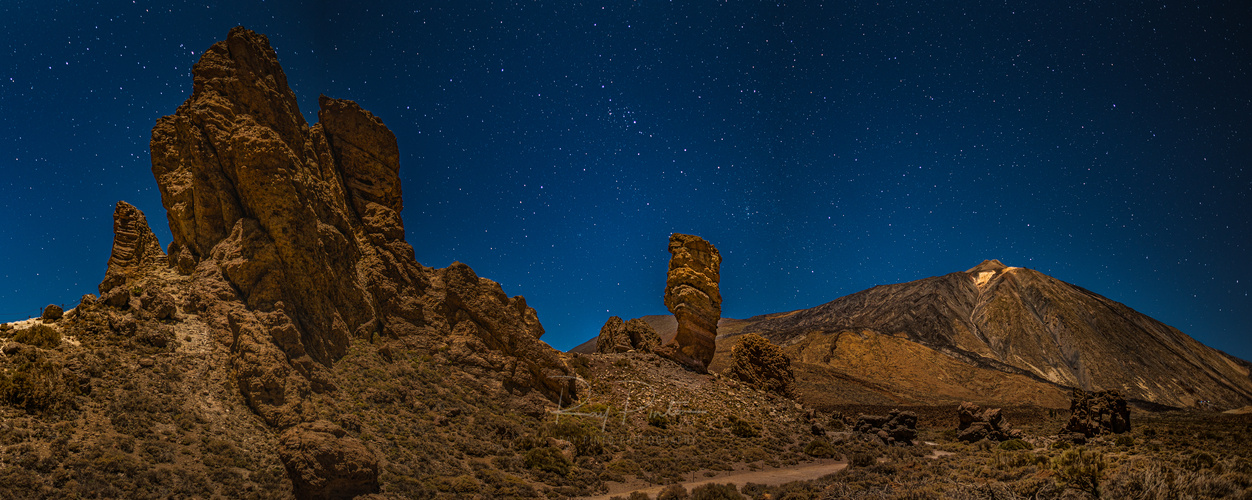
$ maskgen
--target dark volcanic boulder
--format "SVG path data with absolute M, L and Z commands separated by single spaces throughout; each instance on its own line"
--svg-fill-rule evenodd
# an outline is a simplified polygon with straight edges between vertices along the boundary
M 732 348 L 731 355 L 730 376 L 760 389 L 774 392 L 786 396 L 792 395 L 794 388 L 794 376 L 790 367 L 792 360 L 778 347 L 756 333 L 742 335 Z
M 59 306 L 54 304 L 50 304 L 44 308 L 41 315 L 41 319 L 45 321 L 55 321 L 61 319 L 64 313 L 63 309 Z
M 881 440 L 884 444 L 911 445 L 917 434 L 916 428 L 918 417 L 916 412 L 893 410 L 887 415 L 859 415 L 854 426 L 854 430 L 865 435 L 876 437 Z
M 371 451 L 358 440 L 347 435 L 344 429 L 328 421 L 320 420 L 290 428 L 282 434 L 279 451 L 280 457 L 293 483 L 296 497 L 302 499 L 346 499 L 379 492 L 378 471 L 378 461 Z
M 619 353 L 631 351 L 651 352 L 662 344 L 659 335 L 654 328 L 641 318 L 632 319 L 624 322 L 619 316 L 611 316 L 600 331 L 597 341 L 597 353 Z
M 1103 434 L 1128 432 L 1131 428 L 1130 421 L 1130 413 L 1125 400 L 1118 391 L 1099 391 L 1089 392 L 1074 388 L 1071 399 L 1071 415 L 1063 431 L 1068 433 L 1081 434 L 1087 437 L 1091 437 Z
M 1020 430 L 1012 429 L 1004 420 L 1000 408 L 981 409 L 978 405 L 965 401 L 958 409 L 958 417 L 957 438 L 963 441 L 974 442 L 983 439 L 988 439 L 996 441 L 1002 441 L 1021 437 Z
M 719 290 L 721 255 L 712 244 L 697 236 L 676 233 L 671 235 L 669 245 L 671 256 L 664 298 L 665 305 L 673 313 L 678 324 L 675 339 L 661 349 L 660 353 L 693 369 L 702 372 L 706 370 L 716 350 L 717 325 L 721 315 L 721 296 Z

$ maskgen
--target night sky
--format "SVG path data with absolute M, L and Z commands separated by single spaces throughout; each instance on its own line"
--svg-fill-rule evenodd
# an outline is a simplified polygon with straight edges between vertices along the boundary
M 0 172 L 0 320 L 26 319 L 47 303 L 74 305 L 101 282 L 111 247 L 113 205 L 122 198 L 144 210 L 164 247 L 171 239 L 150 166 L 148 144 L 155 119 L 173 112 L 191 91 L 190 65 L 237 24 L 268 35 L 309 123 L 315 122 L 318 94 L 354 100 L 381 118 L 399 138 L 407 233 L 419 262 L 436 268 L 461 260 L 536 307 L 551 345 L 564 350 L 596 334 L 607 317 L 661 314 L 670 232 L 698 234 L 716 244 L 722 255 L 723 316 L 737 318 L 814 306 L 866 288 L 969 269 L 986 258 L 1035 269 L 1117 300 L 1236 356 L 1252 360 L 1252 258 L 1252 3 L 1246 2 L 1009 2 L 863 2 L 639 1 L 240 2 L 236 3 L 6 0 L 0 3 Z

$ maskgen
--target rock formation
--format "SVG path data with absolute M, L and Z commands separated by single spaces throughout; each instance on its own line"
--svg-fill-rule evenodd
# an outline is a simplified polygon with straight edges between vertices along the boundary
M 55 321 L 60 319 L 63 317 L 64 313 L 63 309 L 59 306 L 54 304 L 50 304 L 44 308 L 41 314 L 41 319 L 47 322 Z
M 1079 389 L 1074 389 L 1072 394 L 1070 411 L 1071 415 L 1064 429 L 1068 433 L 1080 434 L 1087 438 L 1103 434 L 1128 432 L 1131 428 L 1130 419 L 1130 413 L 1126 402 L 1117 391 L 1100 391 L 1090 392 Z
M 114 239 L 111 254 L 107 264 L 106 276 L 98 288 L 102 296 L 119 286 L 124 285 L 130 277 L 147 265 L 163 262 L 166 257 L 144 214 L 137 208 L 124 201 L 119 201 L 114 208 Z
M 296 496 L 303 499 L 328 499 L 351 498 L 378 492 L 380 487 L 378 480 L 378 461 L 371 451 L 357 439 L 347 436 L 343 428 L 324 420 L 320 420 L 290 428 L 281 437 L 280 457 L 292 481 Z
M 918 417 L 916 413 L 908 411 L 891 410 L 888 415 L 859 415 L 853 429 L 857 432 L 876 437 L 881 440 L 884 444 L 911 445 L 917 434 L 916 428 Z
M 958 416 L 957 439 L 968 442 L 974 442 L 984 439 L 1002 441 L 1021 437 L 1021 431 L 1010 427 L 1004 420 L 1000 408 L 981 409 L 978 405 L 964 401 L 958 409 Z
M 793 394 L 794 376 L 791 370 L 791 359 L 778 347 L 759 335 L 753 333 L 741 336 L 731 351 L 731 364 L 729 368 L 729 375 L 754 387 L 786 396 Z
M 697 236 L 676 233 L 670 236 L 669 249 L 671 256 L 664 299 L 665 305 L 674 315 L 678 323 L 675 340 L 661 348 L 661 353 L 697 371 L 705 371 L 712 359 L 716 349 L 715 343 L 721 311 L 721 297 L 719 288 L 721 256 L 713 245 Z
M 287 428 L 303 420 L 301 402 L 311 393 L 335 389 L 326 372 L 354 340 L 424 338 L 426 344 L 472 339 L 492 352 L 477 352 L 485 370 L 497 370 L 510 386 L 554 394 L 568 384 L 568 369 L 539 337 L 544 332 L 535 313 L 521 297 L 508 298 L 494 282 L 480 278 L 461 263 L 440 272 L 420 265 L 404 235 L 398 149 L 394 136 L 377 117 L 350 101 L 320 97 L 317 125 L 307 125 L 267 38 L 238 26 L 221 42 L 214 44 L 193 67 L 193 92 L 174 114 L 159 119 L 151 135 L 152 168 L 166 209 L 173 240 L 169 247 L 169 263 L 196 284 L 187 304 L 210 323 L 233 352 L 232 365 L 246 400 L 269 424 Z
M 596 350 L 600 353 L 619 353 L 631 351 L 646 352 L 651 352 L 661 345 L 660 337 L 653 327 L 642 319 L 638 318 L 623 322 L 619 316 L 612 316 L 601 329 L 598 337 Z

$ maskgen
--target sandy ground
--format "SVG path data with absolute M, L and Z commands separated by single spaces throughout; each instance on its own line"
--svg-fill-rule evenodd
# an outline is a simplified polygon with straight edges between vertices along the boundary
M 725 472 L 715 477 L 702 477 L 693 481 L 681 483 L 688 491 L 706 483 L 716 483 L 720 484 L 731 483 L 740 488 L 749 482 L 773 486 L 795 481 L 816 479 L 847 467 L 846 461 L 822 460 L 784 468 L 770 468 L 758 470 L 740 470 Z M 609 494 L 584 498 L 591 500 L 607 500 L 613 496 L 626 496 L 635 491 L 643 492 L 653 497 L 666 486 L 646 486 L 641 482 L 629 482 L 625 483 L 609 482 Z

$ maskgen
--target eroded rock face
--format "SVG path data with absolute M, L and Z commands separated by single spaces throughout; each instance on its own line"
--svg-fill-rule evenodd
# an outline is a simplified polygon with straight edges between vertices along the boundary
M 794 376 L 790 368 L 791 360 L 780 348 L 759 335 L 754 333 L 741 336 L 731 350 L 731 365 L 729 371 L 731 376 L 757 388 L 788 396 L 793 393 L 794 383 Z
M 1016 438 L 1020 438 L 1022 434 L 1020 430 L 1014 429 L 1004 420 L 1001 410 L 997 408 L 982 409 L 978 405 L 965 401 L 958 409 L 958 418 L 957 439 L 968 442 L 974 442 L 984 439 L 1000 441 Z
M 328 421 L 319 420 L 293 427 L 282 433 L 279 451 L 280 457 L 292 481 L 296 497 L 302 499 L 344 499 L 378 492 L 380 487 L 378 480 L 378 460 L 370 450 L 360 441 L 347 435 L 344 429 Z
M 699 371 L 704 371 L 712 359 L 716 349 L 715 342 L 721 311 L 721 299 L 719 288 L 721 256 L 713 245 L 697 236 L 674 233 L 670 238 L 669 245 L 671 256 L 664 299 L 666 306 L 674 315 L 678 323 L 675 339 L 660 350 L 662 354 Z
M 1130 421 L 1130 413 L 1125 400 L 1117 391 L 1095 391 L 1089 392 L 1074 388 L 1071 399 L 1071 415 L 1063 431 L 1071 433 L 1081 434 L 1088 438 L 1103 434 L 1128 432 L 1131 428 Z
M 125 285 L 128 279 L 145 266 L 165 261 L 166 257 L 149 225 L 145 216 L 139 209 L 123 201 L 119 201 L 114 209 L 114 240 L 105 278 L 98 287 L 99 292 L 103 295 L 120 286 Z
M 336 389 L 327 369 L 346 352 L 353 339 L 431 337 L 419 345 L 454 344 L 469 337 L 486 347 L 484 365 L 500 371 L 515 386 L 556 394 L 569 380 L 553 378 L 570 372 L 552 349 L 538 339 L 544 333 L 534 310 L 520 297 L 507 298 L 496 284 L 479 278 L 464 264 L 437 271 L 418 264 L 403 232 L 398 143 L 382 121 L 353 102 L 320 97 L 319 124 L 307 125 L 267 37 L 239 27 L 204 53 L 193 69 L 193 93 L 174 114 L 158 120 L 151 137 L 152 166 L 172 230 L 169 264 L 192 279 L 193 294 L 186 301 L 215 331 L 220 342 L 231 347 L 233 368 L 246 401 L 268 424 L 286 428 L 304 420 L 302 401 L 311 393 Z M 104 297 L 123 305 L 122 297 Z
M 597 353 L 620 353 L 632 351 L 645 352 L 651 352 L 660 347 L 661 343 L 660 337 L 656 330 L 644 320 L 640 318 L 633 319 L 625 322 L 619 316 L 611 316 L 600 331 L 597 341 Z

